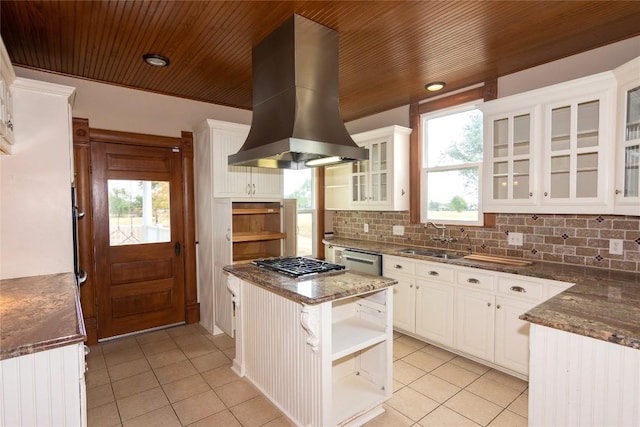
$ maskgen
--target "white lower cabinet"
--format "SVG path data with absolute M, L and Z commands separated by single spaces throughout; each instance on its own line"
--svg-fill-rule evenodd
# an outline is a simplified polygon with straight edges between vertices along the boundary
M 396 307 L 394 307 L 393 320 L 394 327 L 409 332 L 415 332 L 415 323 L 416 315 L 415 306 L 416 300 L 415 283 L 415 279 L 398 275 L 392 276 L 385 274 L 385 276 L 394 278 L 399 282 L 393 287 L 394 299 L 396 303 Z
M 530 323 L 519 319 L 519 316 L 530 309 L 538 303 L 524 302 L 508 298 L 500 297 L 496 297 L 495 324 L 495 347 L 494 362 L 499 365 L 520 373 L 528 374 L 529 354 L 529 335 Z
M 466 353 L 488 361 L 492 361 L 494 353 L 494 335 L 495 313 L 494 305 L 495 297 L 489 294 L 465 289 L 458 289 L 456 295 L 456 337 L 455 335 L 456 348 Z
M 519 319 L 520 315 L 547 299 L 573 286 L 568 283 L 453 265 L 385 255 L 383 259 L 383 275 L 399 281 L 393 288 L 394 298 L 393 323 L 395 329 L 460 354 L 468 356 L 523 378 L 527 378 L 529 363 L 529 323 Z
M 416 295 L 415 300 L 416 306 L 415 333 L 435 343 L 453 347 L 454 296 L 454 289 L 451 285 L 454 277 L 454 269 L 446 264 L 439 263 L 417 262 L 415 267 L 416 281 Z
M 383 276 L 395 279 L 398 283 L 393 286 L 394 309 L 393 310 L 393 324 L 394 328 L 410 333 L 415 333 L 416 305 L 416 280 L 414 276 L 415 268 L 415 261 L 404 258 L 384 255 L 383 258 Z

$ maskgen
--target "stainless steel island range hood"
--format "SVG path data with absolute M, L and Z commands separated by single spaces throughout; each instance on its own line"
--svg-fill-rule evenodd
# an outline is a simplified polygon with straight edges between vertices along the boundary
M 258 44 L 252 51 L 253 69 L 253 115 L 251 128 L 247 139 L 238 153 L 228 156 L 229 165 L 295 169 L 368 159 L 368 150 L 358 147 L 347 132 L 339 111 L 338 60 L 338 32 L 297 15 L 293 15 Z

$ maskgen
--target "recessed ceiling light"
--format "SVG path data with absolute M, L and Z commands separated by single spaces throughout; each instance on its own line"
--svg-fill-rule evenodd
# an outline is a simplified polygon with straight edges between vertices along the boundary
M 165 67 L 169 65 L 170 64 L 170 60 L 166 57 L 158 54 L 146 54 L 141 58 L 148 64 L 157 67 Z
M 441 90 L 446 86 L 445 82 L 433 82 L 426 85 L 425 84 L 425 89 L 427 89 L 429 91 L 433 91 L 433 92 Z

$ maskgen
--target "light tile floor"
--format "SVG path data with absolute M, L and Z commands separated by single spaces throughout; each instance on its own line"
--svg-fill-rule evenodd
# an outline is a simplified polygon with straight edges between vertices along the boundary
M 88 417 L 88 427 L 135 426 L 292 426 L 287 418 L 245 379 L 238 377 L 230 368 L 234 353 L 234 340 L 226 335 L 211 336 L 200 325 L 185 325 L 123 338 L 92 346 L 87 361 L 89 369 L 86 376 Z M 527 386 L 526 382 L 399 333 L 394 333 L 394 394 L 385 405 L 386 412 L 370 421 L 367 426 L 527 426 Z

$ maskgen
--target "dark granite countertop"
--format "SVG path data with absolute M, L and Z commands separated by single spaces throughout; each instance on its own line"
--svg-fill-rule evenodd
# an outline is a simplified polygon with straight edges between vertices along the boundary
M 72 273 L 55 274 L 0 280 L 0 360 L 51 349 L 85 341 L 86 337 L 79 299 L 79 293 Z
M 382 254 L 391 255 L 501 272 L 532 277 L 566 282 L 574 284 L 571 288 L 524 313 L 520 318 L 530 322 L 618 344 L 634 348 L 640 349 L 640 274 L 557 263 L 535 261 L 531 266 L 514 266 L 470 260 L 463 258 L 445 260 L 437 258 L 400 253 L 399 250 L 412 246 L 348 239 L 334 238 L 322 240 L 326 243 L 341 247 L 364 250 Z
M 386 288 L 397 283 L 397 280 L 353 271 L 345 271 L 335 272 L 304 278 L 294 278 L 274 272 L 249 264 L 241 264 L 239 265 L 225 266 L 224 270 L 237 277 L 291 300 L 304 304 L 313 305 Z

